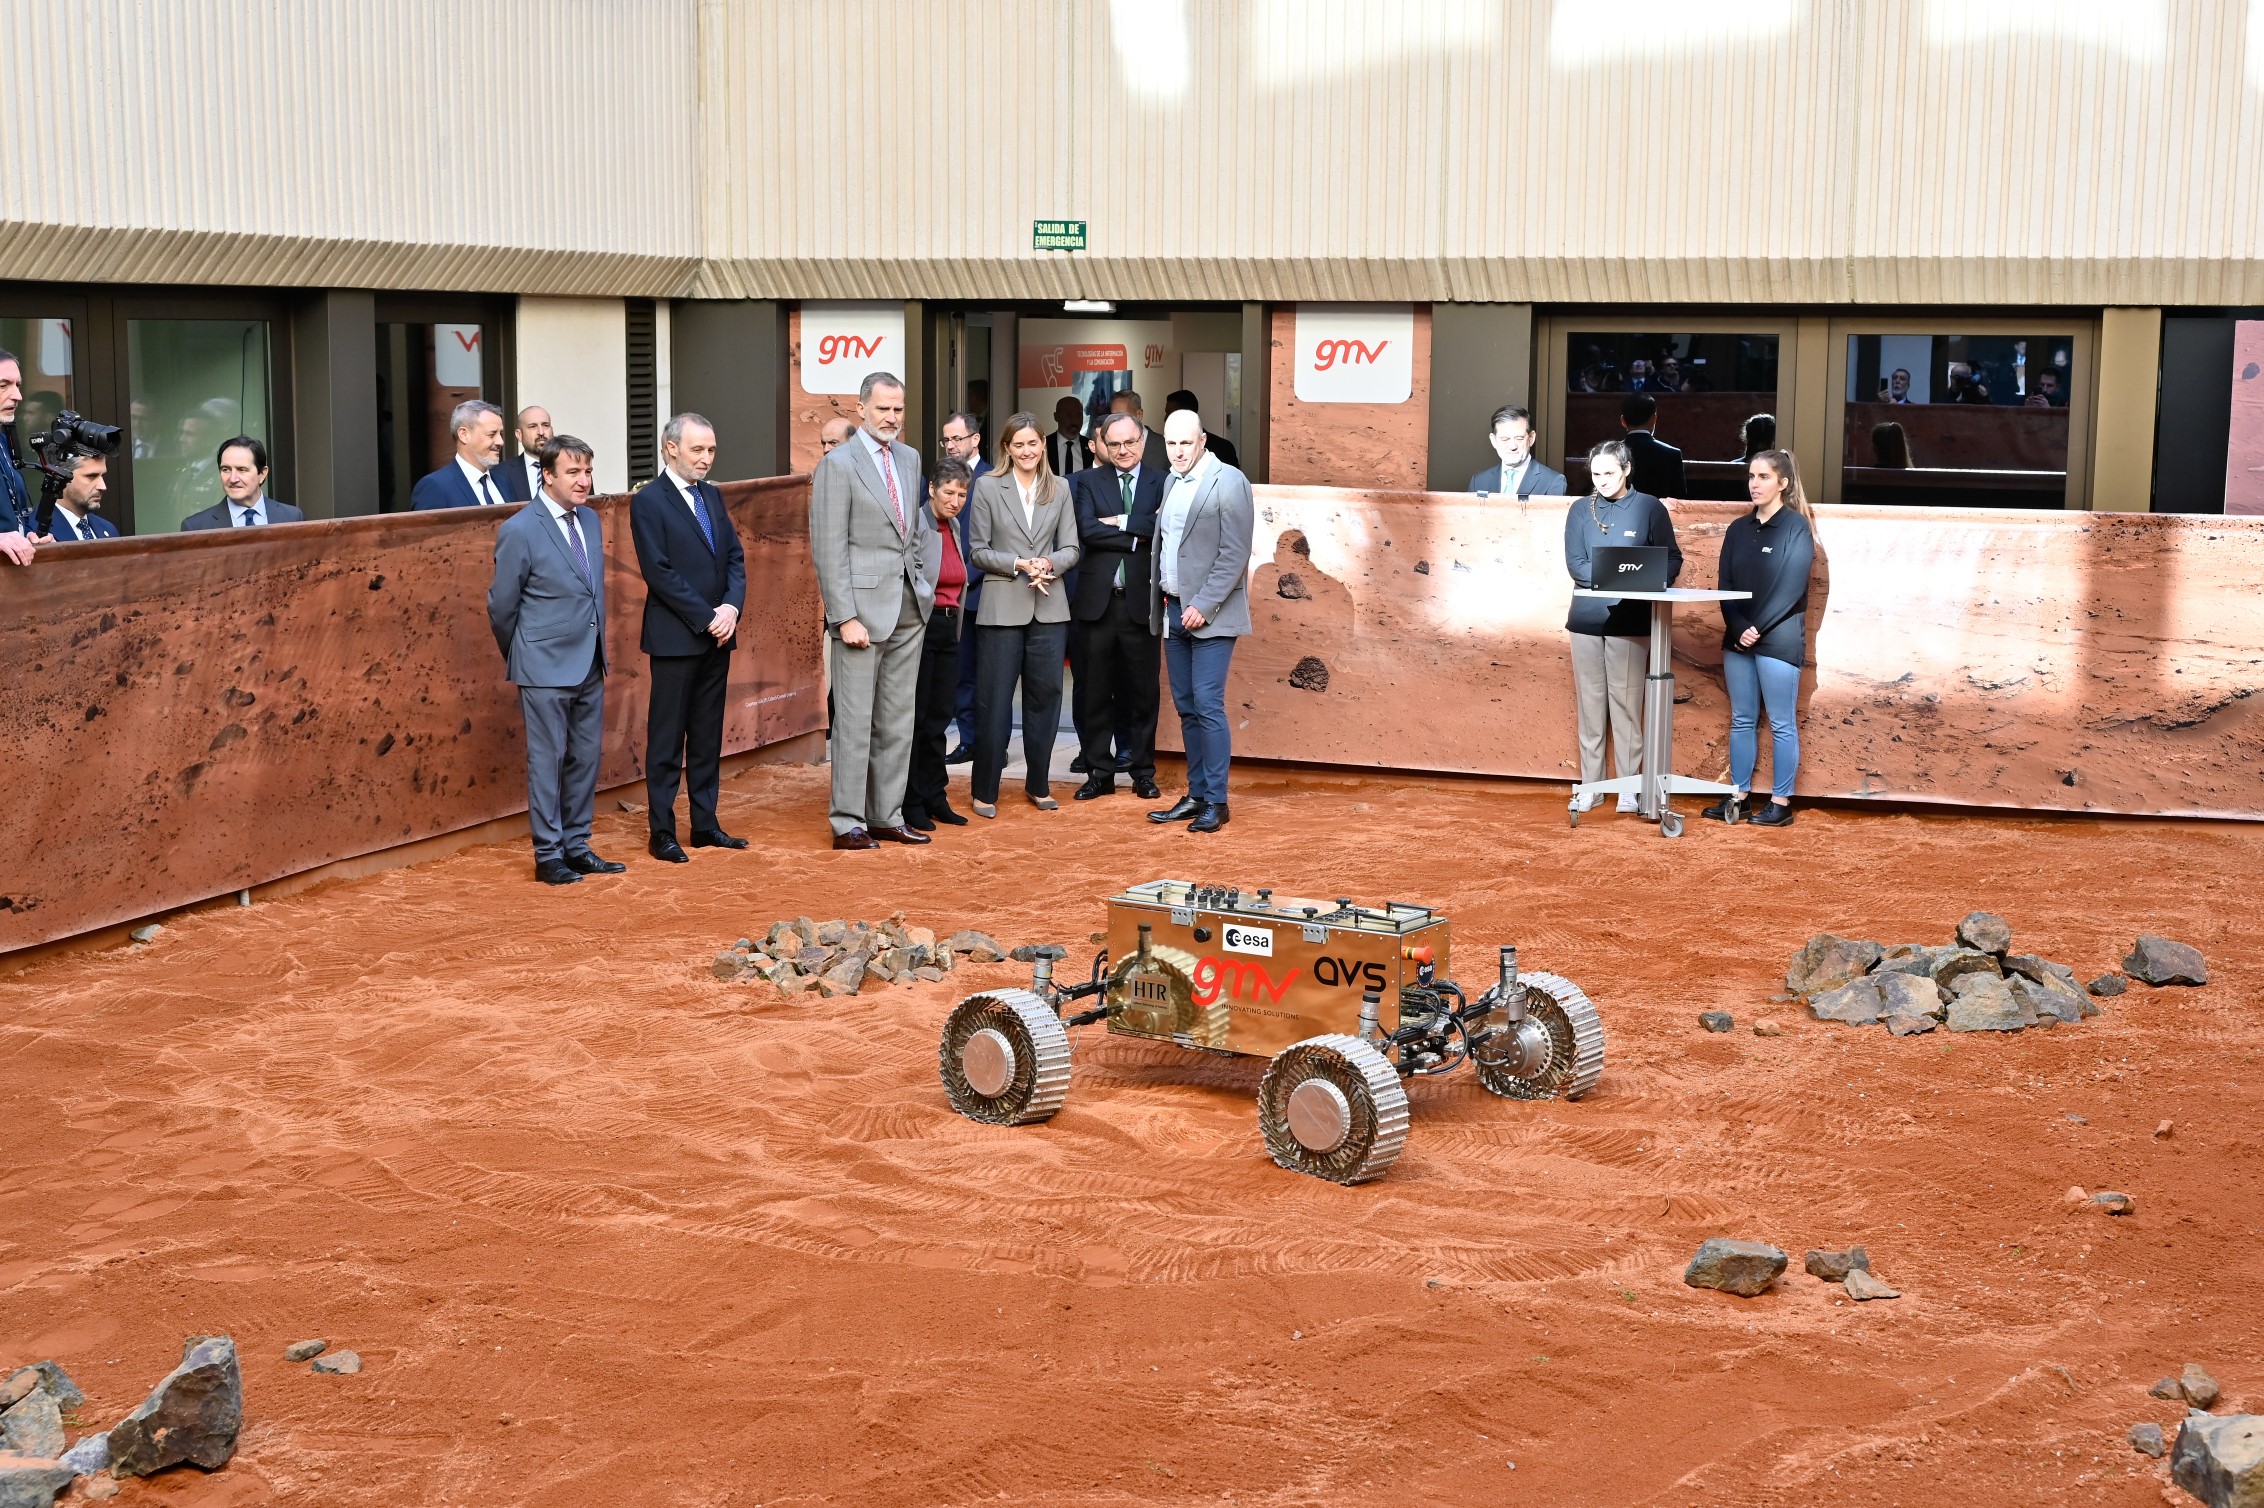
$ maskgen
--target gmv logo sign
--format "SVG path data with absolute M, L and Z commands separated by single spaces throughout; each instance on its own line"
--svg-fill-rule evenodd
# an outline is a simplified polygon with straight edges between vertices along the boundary
M 813 395 L 854 395 L 868 373 L 881 370 L 903 375 L 904 329 L 903 305 L 894 303 L 841 303 L 811 302 L 801 308 L 799 372 L 803 391 Z
M 1329 371 L 1340 362 L 1355 364 L 1372 364 L 1379 360 L 1390 343 L 1386 340 L 1377 342 L 1373 347 L 1359 340 L 1336 339 L 1317 342 L 1314 354 L 1314 371 Z
M 871 358 L 878 356 L 883 343 L 883 337 L 877 336 L 868 337 L 852 334 L 823 336 L 818 343 L 818 358 L 820 365 L 829 365 L 840 359 Z
M 1412 305 L 1330 305 L 1300 304 L 1294 313 L 1294 396 L 1305 403 L 1402 404 L 1412 397 L 1415 318 Z

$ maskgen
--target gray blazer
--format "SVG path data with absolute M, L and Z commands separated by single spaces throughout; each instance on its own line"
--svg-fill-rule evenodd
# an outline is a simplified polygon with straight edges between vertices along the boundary
M 984 574 L 976 621 L 979 626 L 1023 626 L 1032 622 L 1065 623 L 1071 617 L 1068 587 L 1060 580 L 1081 556 L 1069 486 L 1059 477 L 1051 478 L 1051 491 L 1036 504 L 1034 529 L 1025 514 L 1012 474 L 992 472 L 977 479 L 970 501 L 969 538 L 972 564 Z M 1014 571 L 1014 560 L 1040 556 L 1049 560 L 1056 578 L 1046 594 L 1040 594 L 1025 576 Z
M 1533 456 L 1527 467 L 1520 496 L 1550 495 L 1566 495 L 1568 490 L 1567 480 L 1563 474 L 1548 467 Z M 1497 464 L 1473 476 L 1468 492 L 1502 495 L 1502 467 Z
M 904 587 L 914 589 L 922 624 L 933 607 L 934 576 L 923 568 L 922 534 L 933 527 L 922 505 L 919 453 L 899 441 L 891 445 L 906 526 L 900 529 L 889 503 L 888 491 L 864 432 L 860 431 L 820 460 L 812 479 L 809 541 L 829 630 L 855 617 L 876 641 L 885 639 L 898 628 Z
M 587 506 L 575 510 L 590 567 L 590 579 L 585 579 L 545 502 L 522 506 L 497 529 L 494 574 L 487 602 L 491 626 L 506 660 L 508 679 L 520 686 L 577 688 L 588 677 L 594 658 L 601 663 L 604 617 L 604 560 L 599 516 Z
M 1243 636 L 1251 632 L 1251 616 L 1246 592 L 1254 529 L 1254 500 L 1250 484 L 1242 471 L 1211 458 L 1180 538 L 1174 568 L 1183 603 L 1194 606 L 1205 618 L 1205 626 L 1193 632 L 1195 637 Z M 1159 635 L 1165 632 L 1161 561 L 1150 584 L 1150 628 Z M 1158 516 L 1158 549 L 1162 548 L 1162 519 L 1170 508 L 1177 477 L 1169 477 Z

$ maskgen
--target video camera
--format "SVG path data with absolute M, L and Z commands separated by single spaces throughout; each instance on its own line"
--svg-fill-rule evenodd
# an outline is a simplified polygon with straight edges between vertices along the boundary
M 45 433 L 28 438 L 28 447 L 35 457 L 34 465 L 42 475 L 41 497 L 36 509 L 35 534 L 48 535 L 53 528 L 53 510 L 64 488 L 69 484 L 80 458 L 91 456 L 109 457 L 119 453 L 123 434 L 119 427 L 94 422 L 67 408 L 60 413 Z

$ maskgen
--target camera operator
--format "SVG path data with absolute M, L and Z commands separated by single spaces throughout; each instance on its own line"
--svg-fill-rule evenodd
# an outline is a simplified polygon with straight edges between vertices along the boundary
M 96 516 L 106 492 L 108 457 L 81 453 L 70 456 L 71 478 L 57 498 L 48 532 L 37 537 L 36 544 L 63 543 L 118 537 L 119 531 L 109 520 Z
M 303 521 L 303 512 L 296 507 L 267 497 L 263 489 L 270 470 L 265 446 L 255 437 L 239 435 L 222 443 L 217 454 L 217 468 L 224 495 L 222 502 L 188 517 L 181 525 L 182 531 L 234 528 Z
M 0 348 L 0 558 L 18 565 L 29 564 L 34 554 L 32 506 L 28 490 L 13 454 L 12 428 L 23 394 L 21 366 L 14 354 Z

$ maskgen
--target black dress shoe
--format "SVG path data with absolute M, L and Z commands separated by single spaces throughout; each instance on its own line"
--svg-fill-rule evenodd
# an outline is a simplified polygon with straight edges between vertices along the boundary
M 742 850 L 749 846 L 749 841 L 718 830 L 695 830 L 691 833 L 689 847 L 713 847 Z
M 628 867 L 624 864 L 603 859 L 589 850 L 566 853 L 563 863 L 580 875 L 623 873 Z
M 1187 830 L 1192 833 L 1215 833 L 1229 821 L 1229 810 L 1227 802 L 1206 804 L 1206 808 L 1189 823 Z
M 950 765 L 958 765 L 971 763 L 974 757 L 971 747 L 962 743 L 945 756 L 945 764 Z
M 831 846 L 836 850 L 866 850 L 878 848 L 879 843 L 862 827 L 852 829 L 848 832 L 834 835 Z
M 582 875 L 562 860 L 546 859 L 537 861 L 535 868 L 536 877 L 540 882 L 551 885 L 563 885 L 581 882 Z
M 1085 801 L 1113 794 L 1115 790 L 1114 779 L 1103 775 L 1094 775 L 1088 777 L 1073 795 L 1074 800 Z
M 1189 794 L 1183 797 L 1169 809 L 1160 811 L 1150 811 L 1147 815 L 1149 821 L 1161 824 L 1186 821 L 1198 816 L 1205 810 L 1206 804 Z
M 688 856 L 672 833 L 655 833 L 651 835 L 647 849 L 653 858 L 672 863 L 689 863 Z
M 904 815 L 904 825 L 915 830 L 923 832 L 933 832 L 937 826 L 934 821 L 926 812 L 907 808 Z
M 968 825 L 968 818 L 947 805 L 930 808 L 928 815 L 936 822 L 949 825 L 959 826 Z
M 1081 753 L 1073 758 L 1069 767 L 1070 773 L 1081 774 L 1089 774 L 1089 764 Z
M 900 826 L 872 825 L 866 830 L 872 839 L 903 844 L 916 845 L 927 844 L 934 841 L 923 833 Z
M 1756 808 L 1745 819 L 1751 825 L 1769 827 L 1790 825 L 1794 822 L 1793 809 L 1789 803 L 1780 803 L 1772 800 Z
M 1136 797 L 1142 800 L 1160 800 L 1161 796 L 1160 788 L 1152 778 L 1146 779 L 1135 778 L 1133 782 L 1133 790 Z

